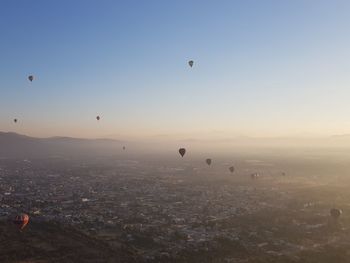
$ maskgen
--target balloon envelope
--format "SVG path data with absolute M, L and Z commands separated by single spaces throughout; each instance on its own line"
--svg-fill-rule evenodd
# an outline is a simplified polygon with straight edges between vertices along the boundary
M 28 78 L 28 79 L 31 83 L 34 79 L 34 76 L 33 75 L 29 75 Z
M 340 209 L 332 208 L 330 211 L 330 215 L 334 218 L 336 219 L 339 218 L 342 213 L 342 210 Z
M 191 59 L 188 63 L 190 67 L 193 67 L 194 61 L 192 60 Z
M 206 158 L 206 163 L 210 166 L 212 162 L 212 161 L 209 157 L 207 160 Z
M 17 215 L 14 219 L 13 222 L 20 230 L 24 228 L 29 222 L 29 216 L 26 214 L 19 214 L 21 215 Z
M 99 120 L 100 120 L 100 116 L 96 116 L 96 119 Z
M 230 172 L 233 173 L 234 171 L 234 167 L 232 166 L 230 167 L 229 168 Z
M 180 147 L 179 152 L 182 157 L 185 155 L 186 151 L 186 149 L 185 148 L 181 148 Z
M 16 119 L 13 120 L 16 124 L 18 120 Z
M 127 149 L 125 148 L 127 147 L 123 146 L 123 150 Z
M 251 176 L 252 179 L 256 179 L 260 176 L 259 175 L 258 173 L 255 173 L 251 174 Z

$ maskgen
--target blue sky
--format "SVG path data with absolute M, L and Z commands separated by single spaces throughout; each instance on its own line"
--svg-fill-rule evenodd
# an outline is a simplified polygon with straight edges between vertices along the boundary
M 8 0 L 0 2 L 0 77 L 0 130 L 14 131 L 37 136 L 62 135 L 84 137 L 104 137 L 129 138 L 168 135 L 175 137 L 207 138 L 221 136 L 285 136 L 342 134 L 350 132 L 350 76 L 350 2 L 346 1 L 188 1 L 106 1 L 67 0 L 43 1 Z M 34 74 L 37 79 L 30 84 L 26 78 L 28 74 Z M 192 58 L 195 62 L 194 68 L 189 68 L 186 62 Z M 13 117 L 20 119 L 16 126 L 12 121 Z M 102 117 L 98 124 L 95 119 L 96 114 Z

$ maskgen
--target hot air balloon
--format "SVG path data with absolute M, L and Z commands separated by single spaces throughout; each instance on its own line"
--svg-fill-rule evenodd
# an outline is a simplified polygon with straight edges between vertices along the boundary
M 96 118 L 99 122 L 100 119 L 100 116 L 96 116 Z
M 180 147 L 179 152 L 182 157 L 185 155 L 186 151 L 186 149 L 185 148 L 181 148 Z
M 127 147 L 123 146 L 123 150 L 127 149 L 125 148 Z
M 31 83 L 34 79 L 34 76 L 33 75 L 29 75 L 28 78 L 28 79 Z
M 21 214 L 19 215 L 18 215 L 14 218 L 13 223 L 21 230 L 28 224 L 29 220 L 29 216 L 26 214 Z
M 229 170 L 232 174 L 234 171 L 234 166 L 230 166 L 232 167 L 229 167 Z
M 192 60 L 191 59 L 188 63 L 191 68 L 193 67 L 194 61 Z
M 206 163 L 210 166 L 212 162 L 212 161 L 209 157 L 207 160 L 206 158 Z
M 337 219 L 341 216 L 342 212 L 342 210 L 340 209 L 332 208 L 330 211 L 330 215 L 335 219 Z
M 252 174 L 251 175 L 251 179 L 256 179 L 260 176 L 259 175 L 258 173 L 254 173 Z
M 17 123 L 18 120 L 16 118 L 13 120 L 15 124 L 16 123 Z

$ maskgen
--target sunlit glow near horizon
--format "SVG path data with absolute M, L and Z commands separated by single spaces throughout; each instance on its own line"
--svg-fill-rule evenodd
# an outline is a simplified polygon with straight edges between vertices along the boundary
M 102 137 L 129 140 L 225 140 L 242 137 L 319 137 L 350 133 L 350 88 L 350 33 L 350 2 L 343 1 L 174 1 L 42 1 L 7 1 L 2 3 L 0 10 L 0 76 L 0 131 L 9 131 L 38 137 L 65 136 L 92 138 Z M 32 74 L 36 77 L 31 83 L 26 77 Z M 193 67 L 188 66 L 189 59 L 194 61 Z M 97 115 L 101 116 L 100 122 L 95 119 Z

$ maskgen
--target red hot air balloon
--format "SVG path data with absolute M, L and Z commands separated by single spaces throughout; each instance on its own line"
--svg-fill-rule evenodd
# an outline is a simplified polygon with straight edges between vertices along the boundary
M 206 158 L 206 163 L 210 166 L 212 162 L 212 161 L 209 157 L 207 160 Z
M 26 226 L 29 222 L 29 216 L 26 214 L 22 214 L 18 215 L 14 218 L 13 223 L 21 230 L 26 227 Z
M 186 151 L 186 149 L 185 148 L 181 148 L 180 147 L 179 152 L 182 157 L 185 155 Z

